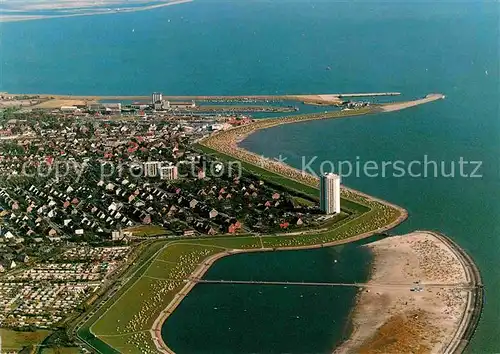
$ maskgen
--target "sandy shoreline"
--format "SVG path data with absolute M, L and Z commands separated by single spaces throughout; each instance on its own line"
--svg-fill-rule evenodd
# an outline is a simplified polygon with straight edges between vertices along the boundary
M 442 235 L 424 231 L 417 231 L 407 235 L 391 237 L 366 245 L 375 255 L 371 277 L 368 283 L 371 288 L 359 292 L 356 306 L 353 313 L 353 332 L 350 337 L 335 353 L 396 353 L 407 352 L 430 353 L 450 353 L 461 352 L 464 346 L 464 334 L 472 319 L 474 304 L 471 300 L 480 285 L 472 272 L 477 270 L 469 258 L 465 259 L 458 250 L 458 246 Z M 423 291 L 410 291 L 420 286 Z

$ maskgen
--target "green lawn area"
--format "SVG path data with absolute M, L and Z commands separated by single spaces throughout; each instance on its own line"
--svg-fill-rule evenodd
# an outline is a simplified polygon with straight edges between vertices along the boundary
M 169 279 L 171 278 L 171 274 L 174 270 L 176 267 L 176 263 L 174 262 L 168 263 L 157 258 L 152 262 L 152 263 L 147 271 L 144 275 L 145 276 L 153 278 L 164 279 Z
M 156 225 L 143 225 L 141 226 L 132 227 L 123 231 L 128 231 L 132 232 L 133 236 L 138 237 L 148 237 L 159 236 L 169 234 L 169 232 L 164 228 L 160 226 Z
M 239 237 L 226 236 L 220 237 L 207 239 L 189 240 L 180 240 L 179 243 L 193 243 L 203 245 L 213 245 L 230 249 L 246 249 L 259 248 L 261 247 L 259 238 L 254 236 L 252 237 Z
M 148 305 L 149 302 L 159 294 L 156 292 L 165 286 L 172 290 L 160 293 L 162 299 L 165 303 L 165 307 L 171 300 L 175 294 L 183 285 L 182 281 L 173 282 L 165 280 L 158 280 L 145 277 L 142 277 L 119 299 L 111 306 L 102 318 L 91 327 L 91 331 L 97 336 L 104 335 L 113 335 L 126 334 L 150 329 L 154 321 L 153 313 L 158 309 Z
M 149 352 L 153 344 L 149 335 L 144 338 L 144 331 L 151 329 L 154 321 L 159 314 L 168 304 L 184 285 L 184 281 L 204 259 L 225 249 L 261 247 L 259 238 L 254 237 L 234 237 L 230 238 L 221 238 L 175 241 L 152 244 L 144 252 L 150 255 L 150 259 L 137 265 L 140 270 L 110 302 L 111 306 L 105 306 L 93 316 L 79 332 L 80 336 L 89 341 L 102 352 L 112 352 L 111 346 L 118 352 L 141 353 Z M 98 338 L 92 338 L 91 333 L 95 334 Z
M 270 171 L 246 162 L 238 160 L 246 171 L 274 185 L 285 187 L 291 191 L 292 191 L 307 198 L 311 198 L 314 200 L 319 200 L 319 189 L 311 186 L 306 185 L 297 181 L 289 179 L 285 177 Z M 209 155 L 211 155 L 222 161 L 231 162 L 236 160 L 234 157 L 224 154 L 200 144 L 197 144 L 193 147 Z
M 169 245 L 160 253 L 156 259 L 161 261 L 172 262 L 178 263 L 188 253 L 196 253 L 197 248 L 201 250 L 208 248 L 204 245 L 198 246 L 195 241 L 187 243 L 173 243 Z M 218 252 L 218 249 L 214 250 Z
M 284 247 L 301 246 L 322 244 L 346 239 L 352 237 L 377 229 L 394 221 L 399 217 L 399 211 L 391 209 L 376 208 L 357 217 L 351 218 L 347 218 L 343 220 L 329 230 L 321 233 L 292 236 L 270 237 L 262 237 L 263 243 L 265 247 Z
M 180 242 L 174 241 L 168 244 L 146 263 L 145 269 L 137 279 L 133 279 L 125 286 L 127 290 L 115 298 L 111 305 L 102 313 L 100 318 L 95 318 L 95 323 L 90 327 L 90 331 L 102 341 L 120 352 L 141 353 L 150 352 L 153 344 L 149 335 L 145 339 L 139 332 L 148 331 L 161 311 L 166 307 L 185 284 L 184 280 L 209 256 L 225 250 L 227 246 L 219 246 L 218 243 L 226 244 L 230 240 L 216 239 L 210 243 L 205 240 L 199 240 L 207 244 L 197 244 L 197 239 L 190 242 Z M 247 247 L 249 243 L 248 237 L 241 237 L 239 244 Z M 238 239 L 233 239 L 232 245 L 238 246 Z M 142 339 L 136 339 L 140 335 Z
M 76 347 L 61 347 L 57 348 L 45 348 L 41 350 L 41 354 L 78 354 L 83 353 L 80 348 Z
M 151 336 L 148 331 L 144 332 L 138 332 L 133 334 L 129 334 L 121 336 L 108 336 L 100 337 L 104 340 L 111 346 L 123 354 L 132 354 L 141 353 L 154 352 L 154 343 L 150 340 Z M 141 352 L 138 351 L 138 347 L 143 348 Z
M 51 331 L 39 330 L 32 332 L 25 332 L 15 331 L 7 329 L 0 329 L 0 336 L 2 339 L 2 351 L 19 351 L 23 348 L 27 346 L 40 344 L 42 341 L 52 333 Z
M 316 204 L 312 201 L 301 197 L 292 197 L 293 201 L 298 205 L 304 207 L 313 206 Z
M 168 241 L 158 241 L 151 243 L 139 246 L 140 256 L 121 278 L 130 280 L 123 286 L 104 305 L 99 307 L 95 313 L 79 328 L 77 333 L 79 338 L 83 340 L 88 344 L 92 346 L 94 350 L 100 353 L 120 353 L 116 350 L 97 338 L 92 334 L 90 329 L 92 325 L 98 323 L 101 316 L 102 316 L 106 313 L 110 305 L 115 303 L 123 294 L 127 293 L 132 285 L 141 278 L 156 255 L 163 247 L 169 243 Z
M 203 260 L 212 255 L 225 250 L 224 248 L 206 246 L 190 244 L 173 244 L 167 247 L 153 262 L 146 272 L 144 276 L 155 278 L 166 279 L 183 280 L 187 278 Z M 172 250 L 173 255 L 169 254 Z

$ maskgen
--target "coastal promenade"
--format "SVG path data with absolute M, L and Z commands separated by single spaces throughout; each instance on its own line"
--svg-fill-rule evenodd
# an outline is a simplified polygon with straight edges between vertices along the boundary
M 290 166 L 258 155 L 241 148 L 238 144 L 250 135 L 262 129 L 266 129 L 285 124 L 290 124 L 315 120 L 334 119 L 344 118 L 367 115 L 368 114 L 391 112 L 429 103 L 444 98 L 443 94 L 429 94 L 425 98 L 416 100 L 398 103 L 389 103 L 356 109 L 319 113 L 296 115 L 276 118 L 260 119 L 249 124 L 222 131 L 200 141 L 200 145 L 204 146 L 231 157 L 276 173 L 290 179 L 316 188 L 319 183 L 319 179 L 303 171 L 296 170 Z M 355 194 L 360 194 L 359 192 L 352 190 L 350 191 Z

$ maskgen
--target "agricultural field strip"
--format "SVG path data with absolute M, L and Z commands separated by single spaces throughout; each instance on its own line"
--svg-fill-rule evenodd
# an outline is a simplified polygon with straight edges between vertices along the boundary
M 177 262 L 164 260 L 159 259 L 155 259 L 154 262 L 159 262 L 171 264 L 177 264 Z
M 115 300 L 112 295 L 106 302 L 99 307 L 99 309 L 106 308 L 103 312 L 96 320 L 92 322 L 92 325 L 88 327 L 88 331 L 93 335 L 97 337 L 92 331 L 92 327 L 101 320 L 102 317 L 106 314 L 109 309 L 113 306 L 134 286 L 142 277 L 138 277 L 135 282 Z M 166 248 L 171 244 L 175 243 L 175 241 L 171 241 L 164 245 L 150 257 L 128 277 L 128 279 L 125 285 L 141 271 L 149 262 L 153 260 Z M 79 336 L 80 340 L 84 342 L 90 347 L 96 350 L 94 346 L 86 340 Z M 84 326 L 93 319 L 93 315 L 89 320 L 85 321 L 81 327 L 86 327 Z M 113 301 L 113 305 L 106 307 L 107 303 Z
M 119 337 L 128 336 L 134 334 L 141 333 L 150 332 L 150 330 L 143 330 L 139 331 L 133 332 L 123 334 L 107 335 L 99 335 L 99 337 Z

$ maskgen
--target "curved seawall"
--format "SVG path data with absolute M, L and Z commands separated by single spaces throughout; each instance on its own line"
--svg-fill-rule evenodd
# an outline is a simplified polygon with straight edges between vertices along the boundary
M 442 242 L 448 244 L 450 248 L 455 252 L 457 256 L 461 261 L 468 274 L 470 283 L 473 288 L 473 290 L 468 293 L 468 307 L 462 318 L 460 329 L 456 334 L 451 344 L 447 349 L 446 353 L 462 353 L 468 345 L 473 336 L 478 325 L 482 314 L 484 295 L 484 289 L 479 269 L 467 252 L 451 239 L 443 234 L 439 233 L 435 233 L 436 237 L 440 238 Z

